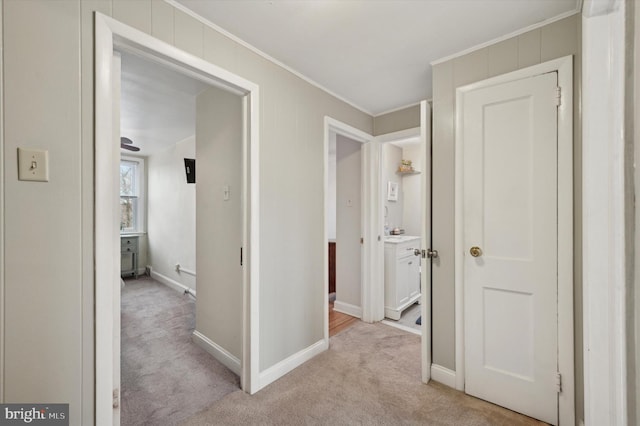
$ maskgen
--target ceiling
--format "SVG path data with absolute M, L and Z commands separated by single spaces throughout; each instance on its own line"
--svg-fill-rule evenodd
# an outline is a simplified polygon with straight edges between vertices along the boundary
M 206 84 L 163 66 L 131 54 L 122 52 L 121 56 L 122 60 L 121 73 L 121 136 L 130 138 L 141 150 L 136 155 L 147 156 L 166 148 L 195 134 L 195 104 L 197 95 L 208 87 Z M 127 154 L 131 151 L 121 150 L 121 154 Z
M 364 111 L 376 115 L 406 106 L 431 98 L 431 62 L 528 27 L 579 10 L 581 0 L 319 0 L 311 1 L 289 0 L 173 0 L 320 85 Z
M 177 5 L 181 4 L 207 20 L 369 114 L 376 115 L 413 104 L 431 97 L 431 62 L 487 42 L 543 21 L 568 14 L 579 9 L 581 0 L 254 0 L 234 1 L 226 0 L 167 0 Z M 128 53 L 122 52 L 121 135 L 130 138 L 141 150 L 138 155 L 150 155 L 195 134 L 195 97 L 208 85 L 163 66 Z

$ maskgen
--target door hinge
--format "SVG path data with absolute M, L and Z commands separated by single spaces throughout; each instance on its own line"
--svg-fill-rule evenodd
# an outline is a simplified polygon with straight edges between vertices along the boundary
M 556 106 L 560 106 L 561 105 L 561 101 L 562 97 L 561 87 L 556 87 L 556 96 L 555 94 L 556 100 Z
M 556 375 L 556 387 L 557 393 L 561 393 L 562 391 L 562 380 L 561 373 L 557 372 Z
M 113 396 L 113 407 L 114 409 L 119 408 L 119 389 L 117 388 L 115 389 L 114 389 L 112 394 Z
M 240 266 L 243 266 L 243 247 L 240 247 Z
M 362 236 L 360 239 L 360 244 L 363 244 L 364 243 L 364 239 Z

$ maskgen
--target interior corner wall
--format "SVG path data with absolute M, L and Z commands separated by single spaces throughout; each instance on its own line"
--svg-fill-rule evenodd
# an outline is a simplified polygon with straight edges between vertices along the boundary
M 377 136 L 412 128 L 420 127 L 420 104 L 377 116 L 373 120 L 373 136 Z
M 419 201 L 421 198 L 421 174 L 409 174 L 402 177 L 403 197 L 403 218 L 402 223 L 405 230 L 405 234 L 410 235 L 418 236 L 422 235 L 422 209 L 424 208 Z M 424 164 L 427 158 L 420 158 L 421 149 L 419 144 L 406 146 L 402 150 L 402 159 L 412 160 L 412 165 L 416 171 L 425 172 Z
M 324 258 L 326 251 L 323 225 L 324 203 L 324 116 L 329 116 L 371 134 L 374 130 L 372 117 L 338 99 L 165 2 L 156 0 L 2 0 L 3 148 L 4 221 L 2 228 L 4 243 L 4 300 L 4 363 L 3 368 L 4 402 L 33 401 L 58 401 L 70 403 L 70 424 L 94 424 L 94 264 L 94 201 L 93 197 L 94 97 L 94 78 L 94 11 L 98 11 L 260 85 L 260 187 L 261 203 L 258 207 L 260 225 L 260 306 L 258 354 L 262 371 L 324 339 Z M 49 183 L 17 182 L 17 146 L 48 149 L 50 161 Z
M 337 161 L 336 156 L 336 141 L 337 135 L 334 131 L 329 133 L 328 160 L 328 182 L 327 207 L 328 225 L 327 234 L 329 241 L 335 242 L 336 236 L 336 165 Z
M 196 305 L 196 331 L 200 333 L 235 357 L 240 361 L 242 346 L 243 303 L 242 268 L 239 255 L 242 244 L 242 187 L 241 183 L 243 140 L 243 103 L 241 97 L 217 88 L 211 87 L 198 95 L 196 102 L 196 158 L 197 162 L 196 207 L 196 270 L 198 281 Z
M 439 250 L 439 261 L 433 264 L 432 301 L 433 313 L 433 363 L 452 370 L 456 370 L 455 357 L 454 243 L 454 192 L 455 100 L 456 88 L 494 76 L 569 55 L 574 55 L 574 259 L 574 295 L 576 406 L 577 418 L 582 419 L 584 410 L 582 340 L 582 218 L 581 119 L 580 114 L 581 92 L 581 46 L 582 32 L 580 15 L 577 14 L 478 50 L 433 66 L 433 206 L 432 213 L 433 229 L 432 234 L 433 248 Z
M 362 260 L 362 246 L 360 242 L 362 235 L 362 207 L 361 203 L 362 193 L 362 144 L 338 134 L 336 146 L 336 275 L 336 305 L 346 304 L 362 309 Z
M 148 177 L 147 184 L 147 221 L 148 263 L 153 271 L 188 288 L 196 290 L 196 278 L 188 274 L 177 272 L 174 265 L 180 264 L 182 268 L 192 271 L 196 271 L 196 184 L 188 184 L 186 178 L 184 158 L 196 159 L 195 136 L 192 136 L 148 157 L 146 164 Z
M 403 227 L 403 216 L 404 198 L 403 181 L 402 177 L 396 173 L 398 167 L 401 163 L 402 157 L 402 149 L 390 143 L 382 143 L 382 168 L 381 172 L 384 195 L 383 197 L 385 210 L 385 214 L 384 221 L 390 229 Z M 398 185 L 398 196 L 396 201 L 388 200 L 388 187 L 389 181 Z

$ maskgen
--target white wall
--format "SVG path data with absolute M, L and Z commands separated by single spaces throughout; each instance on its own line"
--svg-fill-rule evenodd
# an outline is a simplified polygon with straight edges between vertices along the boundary
M 386 217 L 385 222 L 391 230 L 396 227 L 403 228 L 403 211 L 404 207 L 403 202 L 404 198 L 403 187 L 403 181 L 402 176 L 396 173 L 401 162 L 402 158 L 402 149 L 390 143 L 382 143 L 382 169 L 383 197 Z M 398 201 L 389 201 L 387 198 L 388 181 L 394 182 L 398 184 Z
M 409 174 L 402 177 L 403 199 L 403 225 L 406 235 L 421 236 L 422 231 L 421 222 L 421 218 L 423 206 L 420 204 L 421 196 L 421 174 Z M 424 160 L 420 156 L 420 144 L 404 146 L 402 149 L 402 158 L 411 160 L 415 170 L 422 172 L 424 169 Z M 429 203 L 429 200 L 424 201 Z
M 242 242 L 241 190 L 243 114 L 241 97 L 216 88 L 211 88 L 198 95 L 196 102 L 196 171 L 197 175 L 196 192 L 196 251 L 198 284 L 196 306 L 196 330 L 240 360 L 241 355 L 242 329 L 242 268 L 240 264 L 240 249 Z M 229 187 L 229 197 L 225 200 L 224 187 Z
M 327 207 L 327 225 L 328 227 L 327 232 L 329 240 L 336 240 L 336 140 L 337 134 L 331 131 L 329 135 L 328 158 L 328 184 Z
M 337 208 L 336 265 L 336 299 L 335 306 L 337 310 L 343 310 L 342 303 L 354 307 L 361 308 L 361 260 L 362 246 L 359 241 L 362 235 L 361 212 L 361 180 L 362 144 L 338 134 L 337 139 Z M 346 313 L 352 313 L 347 308 Z
M 258 208 L 260 223 L 260 345 L 258 351 L 262 371 L 324 339 L 324 256 L 326 246 L 324 226 L 323 126 L 325 114 L 371 134 L 373 119 L 165 2 L 158 0 L 36 0 L 28 1 L 2 0 L 2 105 L 0 150 L 3 164 L 0 186 L 4 207 L 2 230 L 3 247 L 2 336 L 4 343 L 3 383 L 4 401 L 69 401 L 71 425 L 94 423 L 94 196 L 94 87 L 102 83 L 94 81 L 94 11 L 98 11 L 248 79 L 260 86 L 260 178 L 261 203 Z M 50 150 L 50 183 L 17 182 L 16 147 L 29 146 Z
M 196 271 L 195 239 L 196 235 L 196 184 L 187 184 L 184 163 L 184 158 L 196 158 L 195 135 L 148 157 L 147 164 L 148 175 L 147 192 L 147 215 L 148 265 L 152 267 L 152 271 L 192 289 L 196 290 L 196 279 L 191 275 L 176 272 L 174 264 L 179 263 L 181 267 L 191 271 Z

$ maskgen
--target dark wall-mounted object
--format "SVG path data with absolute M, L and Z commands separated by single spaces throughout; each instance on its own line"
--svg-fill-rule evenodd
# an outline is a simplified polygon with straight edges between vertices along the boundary
M 196 181 L 196 170 L 195 159 L 184 158 L 185 168 L 187 183 L 195 183 Z

